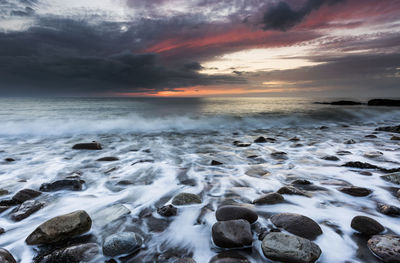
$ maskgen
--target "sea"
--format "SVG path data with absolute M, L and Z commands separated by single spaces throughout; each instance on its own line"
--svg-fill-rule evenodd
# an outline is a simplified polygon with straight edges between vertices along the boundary
M 381 179 L 382 172 L 375 169 L 363 174 L 361 169 L 344 167 L 344 163 L 352 161 L 367 162 L 387 169 L 400 167 L 400 141 L 391 140 L 392 133 L 374 131 L 379 126 L 400 125 L 400 107 L 374 107 L 365 105 L 339 106 L 314 103 L 338 100 L 344 98 L 267 98 L 263 97 L 166 98 L 0 98 L 0 188 L 8 191 L 0 200 L 11 198 L 17 191 L 27 188 L 38 190 L 42 184 L 76 176 L 85 182 L 81 191 L 64 190 L 44 193 L 36 199 L 46 204 L 43 208 L 18 223 L 11 220 L 12 207 L 0 213 L 0 226 L 6 230 L 0 237 L 0 246 L 10 251 L 20 263 L 29 263 L 46 248 L 26 245 L 25 238 L 40 224 L 53 217 L 83 209 L 92 217 L 93 225 L 86 239 L 99 244 L 100 254 L 91 262 L 104 262 L 109 259 L 101 254 L 103 240 L 111 234 L 126 231 L 135 231 L 144 237 L 144 245 L 137 254 L 115 259 L 119 262 L 172 262 L 181 257 L 191 257 L 199 263 L 207 263 L 214 256 L 224 251 L 213 243 L 210 230 L 216 221 L 215 211 L 220 205 L 229 202 L 251 205 L 260 217 L 253 226 L 253 245 L 247 248 L 234 250 L 252 262 L 273 262 L 264 257 L 258 237 L 262 230 L 275 228 L 269 219 L 272 214 L 289 212 L 308 216 L 319 224 L 323 232 L 314 242 L 322 249 L 319 263 L 362 262 L 379 262 L 366 247 L 367 240 L 349 226 L 353 217 L 359 215 L 370 216 L 386 227 L 386 233 L 400 234 L 399 219 L 377 212 L 377 204 L 382 203 L 400 206 L 399 200 L 393 192 L 397 186 Z M 252 201 L 266 193 L 276 191 L 297 179 L 308 180 L 315 187 L 305 190 L 310 196 L 284 195 L 285 203 L 271 205 L 252 205 Z M 203 203 L 178 207 L 177 217 L 165 218 L 157 214 L 157 208 L 170 203 L 174 196 L 182 192 L 198 194 Z M 373 193 L 366 197 L 354 197 L 338 191 L 340 187 L 350 185 L 369 188 Z M 92 151 L 71 149 L 75 143 L 98 141 L 102 146 L 102 150 Z M 117 161 L 107 162 L 97 161 L 103 157 L 117 157 Z M 254 143 L 260 135 L 268 139 L 265 143 Z M 337 161 L 326 160 L 326 156 L 337 156 Z M 211 165 L 212 159 L 223 164 L 217 166 Z M 13 162 L 6 162 L 5 158 L 13 158 Z

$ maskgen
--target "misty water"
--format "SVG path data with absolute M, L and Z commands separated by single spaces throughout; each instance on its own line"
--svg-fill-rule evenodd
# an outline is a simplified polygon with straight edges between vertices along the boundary
M 14 162 L 0 161 L 0 188 L 9 191 L 0 199 L 8 199 L 21 189 L 28 188 L 38 190 L 42 184 L 77 175 L 86 183 L 81 191 L 66 190 L 42 193 L 37 199 L 47 205 L 19 223 L 10 219 L 12 208 L 0 213 L 0 225 L 6 232 L 0 236 L 0 246 L 10 251 L 20 263 L 29 263 L 39 253 L 40 247 L 27 245 L 24 240 L 39 225 L 50 218 L 78 210 L 86 210 L 94 222 L 87 238 L 101 246 L 104 238 L 113 233 L 125 231 L 136 231 L 144 236 L 144 246 L 136 255 L 118 259 L 122 262 L 173 262 L 177 257 L 190 256 L 200 263 L 208 261 L 222 250 L 213 244 L 210 227 L 216 222 L 215 209 L 225 202 L 250 203 L 264 193 L 275 191 L 297 179 L 307 179 L 316 187 L 306 190 L 311 196 L 284 195 L 285 203 L 271 205 L 254 205 L 259 217 L 253 228 L 253 244 L 251 248 L 235 250 L 253 262 L 272 262 L 263 256 L 257 229 L 273 227 L 269 217 L 273 214 L 285 212 L 297 213 L 310 217 L 319 224 L 323 232 L 315 241 L 322 251 L 319 263 L 358 262 L 378 262 L 365 246 L 365 242 L 349 225 L 355 215 L 365 215 L 375 219 L 385 226 L 387 233 L 400 234 L 399 219 L 379 213 L 376 207 L 379 202 L 399 206 L 399 199 L 391 192 L 395 185 L 381 179 L 382 172 L 373 169 L 370 176 L 363 175 L 360 169 L 342 167 L 344 163 L 352 161 L 367 162 L 387 169 L 400 167 L 400 142 L 391 140 L 391 133 L 373 131 L 379 126 L 398 125 L 400 118 L 400 108 L 357 106 L 333 106 L 312 103 L 323 99 L 285 98 L 214 98 L 204 99 L 140 98 L 104 99 L 100 98 L 82 99 L 0 99 L 0 159 L 13 158 Z M 170 202 L 181 191 L 200 195 L 203 203 L 178 207 L 178 215 L 167 219 L 157 214 L 156 209 Z M 366 197 L 354 197 L 338 191 L 339 186 L 351 185 L 369 188 L 374 192 Z M 98 141 L 104 148 L 98 151 L 72 150 L 74 143 Z M 260 144 L 252 142 L 259 136 L 276 139 Z M 109 156 L 118 157 L 116 162 L 100 162 L 95 160 Z M 104 262 L 107 258 L 100 253 L 92 262 Z M 340 161 L 329 161 L 321 158 L 335 155 Z M 252 143 L 247 147 L 237 147 L 234 142 Z M 286 152 L 284 159 L 273 155 L 277 152 Z M 217 166 L 209 165 L 213 159 L 224 164 Z M 348 151 L 347 155 L 339 155 L 339 151 Z M 364 137 L 373 133 L 377 138 Z M 345 144 L 349 140 L 355 140 L 353 144 Z M 381 152 L 378 157 L 370 152 Z M 129 212 L 119 206 L 124 205 Z M 299 141 L 289 140 L 296 137 Z

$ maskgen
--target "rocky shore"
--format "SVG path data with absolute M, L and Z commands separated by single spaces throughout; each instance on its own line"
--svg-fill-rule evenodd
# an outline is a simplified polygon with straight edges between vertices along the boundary
M 44 176 L 39 180 L 25 174 L 26 170 L 19 170 L 15 178 L 3 181 L 0 204 L 1 218 L 0 261 L 5 263 L 24 262 L 46 263 L 57 262 L 75 263 L 82 262 L 122 262 L 221 263 L 280 262 L 302 263 L 327 262 L 400 262 L 400 229 L 398 225 L 400 214 L 400 147 L 396 135 L 400 130 L 400 126 L 386 126 L 373 128 L 329 127 L 317 128 L 293 134 L 293 129 L 276 133 L 269 131 L 254 131 L 252 135 L 233 133 L 229 135 L 216 135 L 218 142 L 208 142 L 214 135 L 192 135 L 196 138 L 185 137 L 181 134 L 170 134 L 164 145 L 158 143 L 157 136 L 145 138 L 148 148 L 140 148 L 139 144 L 117 148 L 124 137 L 104 137 L 102 142 L 82 142 L 68 147 L 60 146 L 64 154 L 53 160 L 68 163 L 74 170 L 70 172 L 63 171 L 51 179 Z M 27 156 L 25 147 L 21 152 L 4 158 L 4 163 L 10 171 Z M 83 160 L 76 171 L 70 160 Z M 184 154 L 181 146 L 189 143 L 190 147 Z M 2 154 L 13 154 L 9 149 Z M 172 162 L 166 169 L 165 162 Z

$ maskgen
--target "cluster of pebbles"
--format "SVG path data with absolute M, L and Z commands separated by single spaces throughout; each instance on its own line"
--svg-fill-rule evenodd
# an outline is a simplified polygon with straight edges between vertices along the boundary
M 204 206 L 197 221 L 201 224 L 203 215 L 210 211 L 214 212 L 216 221 L 210 228 L 212 242 L 217 255 L 209 259 L 209 263 L 251 263 L 244 252 L 253 249 L 262 251 L 261 262 L 271 261 L 298 263 L 312 263 L 318 261 L 323 251 L 315 241 L 324 234 L 319 222 L 307 216 L 289 211 L 269 214 L 258 213 L 257 207 L 281 204 L 287 202 L 285 196 L 300 196 L 311 199 L 311 192 L 320 188 L 310 181 L 303 179 L 296 179 L 289 184 L 280 188 L 276 191 L 265 193 L 250 202 L 239 202 L 235 200 L 227 199 L 216 207 Z M 25 243 L 30 246 L 36 246 L 37 255 L 32 260 L 36 263 L 64 262 L 68 263 L 83 262 L 98 262 L 96 259 L 105 257 L 107 263 L 120 262 L 147 262 L 144 260 L 134 261 L 139 251 L 147 248 L 148 235 L 137 229 L 109 233 L 100 243 L 90 233 L 93 224 L 107 224 L 130 213 L 129 209 L 120 204 L 100 212 L 93 219 L 85 210 L 78 210 L 54 217 L 42 223 L 26 237 Z M 42 184 L 38 190 L 30 189 L 22 189 L 9 198 L 0 201 L 0 212 L 12 209 L 9 215 L 10 220 L 17 222 L 24 220 L 48 204 L 37 199 L 44 192 L 56 192 L 60 190 L 81 191 L 85 189 L 85 182 L 78 173 L 59 180 Z M 400 262 L 400 237 L 395 229 L 388 229 L 376 220 L 368 216 L 357 215 L 347 224 L 366 240 L 364 245 L 377 260 L 390 263 Z M 201 194 L 182 192 L 160 204 L 155 211 L 160 218 L 172 218 L 178 215 L 181 207 L 201 205 L 203 202 Z M 361 169 L 365 176 L 369 174 L 368 170 L 377 170 L 383 173 L 381 179 L 395 185 L 400 185 L 400 168 L 389 169 L 363 162 L 356 161 L 343 164 L 344 167 Z M 358 198 L 369 196 L 374 192 L 368 188 L 342 184 L 337 190 L 347 195 Z M 383 215 L 393 217 L 400 216 L 400 208 L 389 204 L 378 204 L 377 210 Z M 159 219 L 153 217 L 153 211 L 142 211 L 141 216 L 149 221 L 155 232 L 162 232 L 167 226 L 160 226 Z M 102 146 L 97 142 L 74 144 L 73 150 L 101 150 Z M 164 262 L 191 263 L 197 262 L 189 255 L 169 257 Z M 18 261 L 4 248 L 0 248 L 0 262 L 13 263 Z M 273 143 L 275 139 L 259 137 L 253 143 Z M 274 152 L 271 158 L 286 159 L 286 152 Z M 102 157 L 96 161 L 108 162 L 117 161 L 117 157 Z M 378 131 L 398 132 L 395 127 L 382 127 Z M 335 162 L 339 161 L 338 156 L 324 156 L 324 160 Z M 211 160 L 210 166 L 223 166 L 223 161 Z M 235 147 L 249 147 L 250 143 L 234 142 Z M 378 152 L 369 152 L 369 157 L 373 158 L 382 155 Z M 260 216 L 269 221 L 268 225 L 259 222 Z M 0 228 L 1 235 L 7 235 L 7 230 Z M 295 137 L 290 140 L 295 143 L 301 140 Z M 15 162 L 13 158 L 7 158 L 5 162 Z M 1 195 L 8 195 L 7 190 L 2 190 Z M 400 197 L 400 190 L 395 188 L 397 196 Z M 258 173 L 261 171 L 250 171 L 249 174 Z M 394 135 L 391 140 L 400 140 Z M 355 141 L 345 141 L 347 145 Z

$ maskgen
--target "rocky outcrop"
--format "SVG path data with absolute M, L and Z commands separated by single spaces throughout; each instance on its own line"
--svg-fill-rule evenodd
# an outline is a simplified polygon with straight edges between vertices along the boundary
M 89 231 L 92 225 L 92 221 L 88 214 L 84 210 L 80 210 L 71 213 L 55 217 L 43 223 L 34 230 L 26 239 L 26 243 L 30 245 L 44 244 L 48 244 L 66 240 L 73 237 L 80 235 Z
M 250 246 L 252 243 L 252 236 L 250 223 L 246 220 L 240 219 L 238 220 L 220 221 L 214 224 L 212 228 L 212 237 L 215 244 L 220 247 L 225 248 L 236 248 L 246 246 Z
M 283 262 L 298 263 L 313 263 L 318 260 L 321 253 L 321 248 L 313 242 L 307 239 L 282 233 L 276 232 L 272 232 L 267 234 L 264 238 L 262 242 L 262 249 L 265 256 L 270 259 Z
M 400 100 L 386 99 L 373 99 L 369 101 L 368 102 L 368 106 L 400 106 Z
M 20 221 L 28 217 L 32 214 L 41 209 L 45 204 L 36 200 L 28 200 L 23 203 L 12 212 L 10 218 L 14 221 Z

